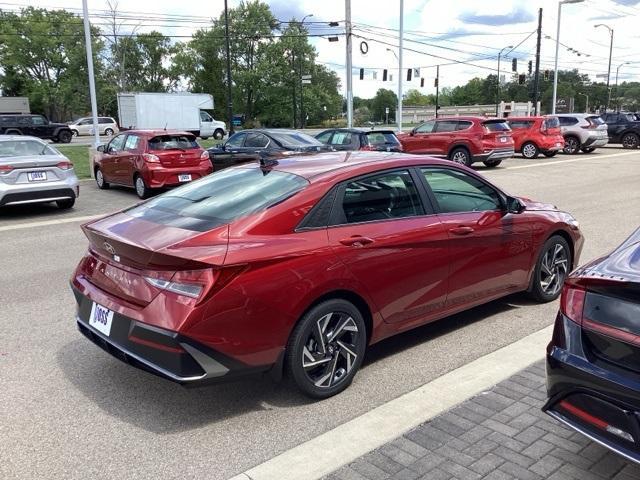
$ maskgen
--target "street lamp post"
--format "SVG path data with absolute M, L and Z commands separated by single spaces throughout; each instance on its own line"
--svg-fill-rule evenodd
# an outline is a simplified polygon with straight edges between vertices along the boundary
M 616 100 L 616 107 L 619 112 L 620 109 L 619 100 L 618 85 L 618 81 L 619 71 L 622 66 L 630 63 L 632 62 L 624 62 L 618 66 L 616 70 L 616 80 L 615 84 Z
M 607 88 L 608 94 L 607 99 L 607 103 L 605 107 L 605 113 L 609 108 L 611 95 L 610 84 L 611 65 L 612 57 L 613 40 L 614 36 L 614 30 L 606 24 L 598 24 L 593 27 L 596 28 L 601 26 L 608 29 L 610 34 L 610 47 L 608 67 L 607 82 Z
M 499 106 L 500 86 L 500 66 L 501 56 L 504 50 L 511 49 L 514 47 L 512 46 L 508 46 L 501 49 L 498 55 L 497 77 L 496 90 L 496 118 L 499 114 Z
M 300 93 L 300 127 L 304 129 L 305 125 L 304 100 L 303 102 L 303 74 L 302 70 L 303 64 L 302 62 L 303 58 L 302 52 L 298 57 L 299 61 L 299 81 L 300 89 L 299 87 Z M 300 29 L 304 28 L 304 23 L 307 17 L 313 17 L 313 14 L 306 14 L 302 19 L 300 23 Z
M 561 8 L 563 4 L 581 3 L 585 0 L 561 0 L 558 4 L 557 28 L 556 41 L 555 61 L 554 68 L 554 80 L 553 84 L 552 107 L 552 114 L 556 113 L 557 92 L 558 72 L 558 59 L 560 39 L 561 13 Z

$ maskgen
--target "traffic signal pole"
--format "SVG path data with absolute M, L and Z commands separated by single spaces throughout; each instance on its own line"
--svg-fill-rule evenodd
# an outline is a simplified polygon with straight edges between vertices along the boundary
M 539 88 L 540 64 L 541 39 L 542 27 L 542 14 L 543 10 L 541 7 L 539 10 L 538 23 L 537 37 L 536 56 L 535 66 L 534 87 L 533 101 L 534 105 L 534 114 L 537 115 L 542 112 L 538 112 Z

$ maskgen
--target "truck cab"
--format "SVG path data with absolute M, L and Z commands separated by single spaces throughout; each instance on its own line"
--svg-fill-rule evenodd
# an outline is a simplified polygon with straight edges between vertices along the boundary
M 200 138 L 205 139 L 212 137 L 218 140 L 222 139 L 226 132 L 226 126 L 224 122 L 217 121 L 213 119 L 209 113 L 203 110 L 200 110 L 200 130 L 199 134 Z

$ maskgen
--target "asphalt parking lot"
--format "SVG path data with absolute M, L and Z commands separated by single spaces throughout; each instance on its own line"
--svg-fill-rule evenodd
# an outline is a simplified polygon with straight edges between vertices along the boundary
M 13 207 L 0 211 L 0 237 L 2 241 L 0 289 L 0 377 L 4 381 L 0 394 L 0 478 L 228 478 L 420 386 L 441 375 L 553 323 L 557 304 L 534 305 L 518 294 L 388 340 L 372 347 L 353 385 L 342 394 L 321 402 L 311 402 L 291 387 L 263 378 L 188 390 L 120 363 L 88 342 L 75 330 L 73 298 L 67 282 L 87 243 L 79 228 L 80 221 L 136 203 L 134 190 L 118 189 L 99 191 L 92 182 L 82 182 L 80 198 L 72 211 L 62 213 L 52 206 Z M 505 161 L 498 169 L 477 169 L 510 193 L 552 203 L 576 215 L 586 239 L 582 263 L 607 251 L 623 241 L 640 223 L 640 152 L 605 147 L 593 154 L 528 160 L 516 158 Z

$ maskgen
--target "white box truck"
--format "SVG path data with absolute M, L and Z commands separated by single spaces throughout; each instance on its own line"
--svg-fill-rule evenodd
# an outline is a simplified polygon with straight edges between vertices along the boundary
M 216 121 L 204 109 L 214 109 L 213 97 L 208 94 L 182 93 L 118 93 L 117 98 L 120 129 L 165 129 L 187 131 L 204 139 L 211 137 L 222 139 L 227 130 L 226 125 L 222 122 Z
M 0 97 L 0 114 L 29 114 L 30 112 L 29 99 L 26 97 Z

